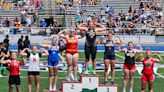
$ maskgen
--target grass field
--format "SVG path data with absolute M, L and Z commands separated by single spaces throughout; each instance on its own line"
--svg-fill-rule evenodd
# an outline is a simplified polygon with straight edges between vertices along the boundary
M 41 72 L 40 79 L 40 92 L 43 92 L 44 89 L 48 89 L 48 73 L 46 72 Z M 154 92 L 163 92 L 164 88 L 163 85 L 164 87 L 164 78 L 161 78 L 157 76 L 155 80 L 154 87 Z M 21 91 L 23 92 L 27 92 L 27 72 L 25 71 L 21 71 Z M 123 73 L 122 71 L 118 71 L 120 72 L 116 72 L 115 75 L 116 78 L 115 79 L 116 84 L 118 84 L 119 92 L 122 92 Z M 0 80 L 0 92 L 7 92 L 8 88 L 8 77 L 1 77 Z M 134 81 L 134 92 L 139 92 L 140 90 L 141 85 L 140 81 L 140 77 L 141 77 L 136 71 Z M 57 88 L 60 89 L 61 89 L 61 82 L 65 80 L 66 78 L 66 73 L 64 72 L 60 73 L 58 73 L 58 81 Z M 123 62 L 124 61 L 123 56 L 124 58 L 124 53 L 120 52 L 117 52 L 116 55 L 116 60 L 120 62 Z M 97 55 L 97 61 L 102 62 L 103 62 L 103 52 L 98 52 Z M 80 54 L 79 61 L 84 61 L 84 53 L 82 52 L 78 53 Z M 101 81 L 99 82 L 103 83 L 104 82 L 103 78 L 103 74 L 102 72 L 98 72 L 98 73 L 100 76 Z M 159 73 L 164 76 L 164 68 L 160 68 L 159 70 L 158 68 L 158 73 Z M 33 89 L 32 89 L 33 91 L 31 92 L 35 92 L 34 86 L 33 84 Z M 46 60 L 46 58 L 42 58 L 42 61 Z M 8 71 L 5 71 L 5 74 L 8 74 Z M 129 89 L 127 89 L 127 92 L 129 92 Z M 15 89 L 14 92 L 16 92 Z M 163 58 L 164 60 L 164 57 L 162 57 Z M 162 62 L 161 64 L 163 64 Z

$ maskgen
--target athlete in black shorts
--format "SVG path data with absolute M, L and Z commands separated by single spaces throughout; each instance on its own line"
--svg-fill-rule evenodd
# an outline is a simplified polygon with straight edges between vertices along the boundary
M 91 22 L 85 23 L 83 23 L 78 26 L 78 28 L 80 31 L 84 31 L 86 36 L 85 47 L 85 56 L 86 60 L 85 65 L 85 74 L 88 74 L 88 68 L 90 56 L 90 54 L 92 58 L 93 74 L 96 74 L 96 61 L 97 45 L 96 39 L 97 35 L 97 31 L 98 32 L 106 30 L 106 27 L 99 23 L 95 24 L 94 23 L 90 21 Z
M 104 74 L 104 82 L 106 85 L 107 81 L 108 73 L 109 63 L 111 66 L 111 76 L 112 80 L 111 78 L 111 83 L 114 84 L 114 74 L 115 60 L 115 53 L 114 49 L 115 51 L 115 46 L 116 44 L 120 44 L 121 42 L 121 40 L 119 39 L 115 39 L 114 41 L 113 37 L 113 33 L 111 32 L 110 31 L 107 35 L 107 39 L 103 38 L 101 41 L 101 38 L 98 42 L 102 44 L 104 44 L 105 47 L 104 58 L 105 69 Z

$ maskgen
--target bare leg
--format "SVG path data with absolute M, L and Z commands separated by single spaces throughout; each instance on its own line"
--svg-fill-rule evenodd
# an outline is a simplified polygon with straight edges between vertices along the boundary
M 133 71 L 130 71 L 129 77 L 130 75 L 129 79 L 130 77 L 130 92 L 133 92 L 133 86 L 134 78 L 134 74 L 135 70 L 131 70 Z
M 52 90 L 52 84 L 53 76 L 52 78 L 53 74 L 53 67 L 49 67 L 49 90 Z
M 32 75 L 28 75 L 28 92 L 32 92 L 32 86 L 31 88 L 32 84 L 33 76 Z
M 58 67 L 57 67 L 55 68 L 54 69 L 54 86 L 53 90 L 56 90 L 57 80 Z
M 114 77 L 115 71 L 114 72 L 115 64 L 115 60 L 111 60 L 110 62 L 111 68 L 111 75 L 112 81 L 114 81 Z
M 17 92 L 21 92 L 20 85 L 16 85 L 16 88 Z
M 123 88 L 123 92 L 127 92 L 126 91 L 127 82 L 129 78 L 129 70 L 128 69 L 124 69 L 124 75 Z
M 107 82 L 108 73 L 108 69 L 110 60 L 106 59 L 104 61 L 105 66 L 104 77 L 104 81 Z
M 9 85 L 9 89 L 8 92 L 13 92 L 13 86 L 15 85 Z
M 67 74 L 67 80 L 70 81 L 72 80 L 70 80 L 71 76 L 72 68 L 71 70 L 72 62 L 72 55 L 67 53 L 66 57 L 67 61 L 67 69 L 68 67 Z
M 142 85 L 141 92 L 145 92 L 147 81 L 141 81 Z
M 153 92 L 153 84 L 154 80 L 148 82 L 149 88 L 149 92 Z
M 35 80 L 36 92 L 39 92 L 39 87 L 40 89 L 39 82 L 39 75 L 37 75 L 36 77 L 35 75 Z
M 75 81 L 77 81 L 77 65 L 79 54 L 77 53 L 73 55 L 73 74 L 75 78 Z

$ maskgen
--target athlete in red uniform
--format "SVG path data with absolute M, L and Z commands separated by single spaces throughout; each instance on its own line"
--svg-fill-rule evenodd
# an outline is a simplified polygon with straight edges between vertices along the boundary
M 59 33 L 60 37 L 65 38 L 66 40 L 66 44 L 65 42 L 66 46 L 66 55 L 67 63 L 68 67 L 67 65 L 68 69 L 67 76 L 67 81 L 71 81 L 71 76 L 72 68 L 71 68 L 73 65 L 73 69 L 74 81 L 78 81 L 77 76 L 77 64 L 79 55 L 78 52 L 78 39 L 82 37 L 80 35 L 76 35 L 74 29 L 69 29 L 71 30 L 64 30 L 60 32 Z M 62 34 L 64 33 L 68 33 L 69 31 L 69 34 L 67 35 Z
M 8 81 L 9 85 L 9 91 L 7 92 L 13 92 L 13 86 L 16 85 L 16 88 L 17 92 L 21 92 L 20 87 L 20 77 L 19 73 L 20 69 L 20 61 L 17 60 L 17 56 L 15 52 L 11 52 L 11 59 L 7 60 L 5 60 L 3 59 L 7 56 L 3 56 L 1 60 L 1 63 L 5 64 L 8 63 L 10 75 L 9 78 L 9 83 Z
M 154 64 L 155 62 L 159 62 L 163 60 L 162 59 L 159 55 L 155 54 L 153 54 L 159 58 L 151 58 L 151 54 L 152 54 L 149 48 L 148 50 L 147 48 L 146 53 L 146 58 L 143 58 L 142 61 L 144 67 L 143 68 L 142 72 L 142 76 L 141 80 L 142 86 L 141 92 L 145 92 L 147 82 L 148 82 L 149 90 L 149 92 L 153 92 L 153 87 L 154 77 L 154 73 L 153 75 L 154 71 L 153 73 Z

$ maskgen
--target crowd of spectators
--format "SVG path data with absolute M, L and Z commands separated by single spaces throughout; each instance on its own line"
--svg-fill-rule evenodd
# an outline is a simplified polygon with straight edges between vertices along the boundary
M 152 34 L 156 31 L 161 30 L 159 29 L 163 27 L 163 19 L 162 21 L 163 14 L 162 9 L 159 4 L 156 0 L 152 0 L 148 2 L 138 2 L 139 6 L 139 7 L 135 9 L 131 6 L 130 5 L 128 11 L 124 11 L 122 10 L 117 14 L 115 14 L 115 10 L 113 7 L 109 7 L 107 4 L 105 7 L 101 7 L 100 9 L 100 13 L 98 14 L 93 13 L 92 15 L 88 15 L 88 14 L 87 10 L 81 9 L 77 7 L 76 9 L 77 17 L 76 16 L 77 25 L 82 22 L 85 21 L 91 21 L 95 22 L 96 21 L 105 25 L 110 29 L 112 29 L 115 33 L 118 32 L 121 34 L 125 33 L 131 35 L 129 34 L 133 34 L 137 33 L 142 32 L 142 34 L 146 34 L 148 33 Z

